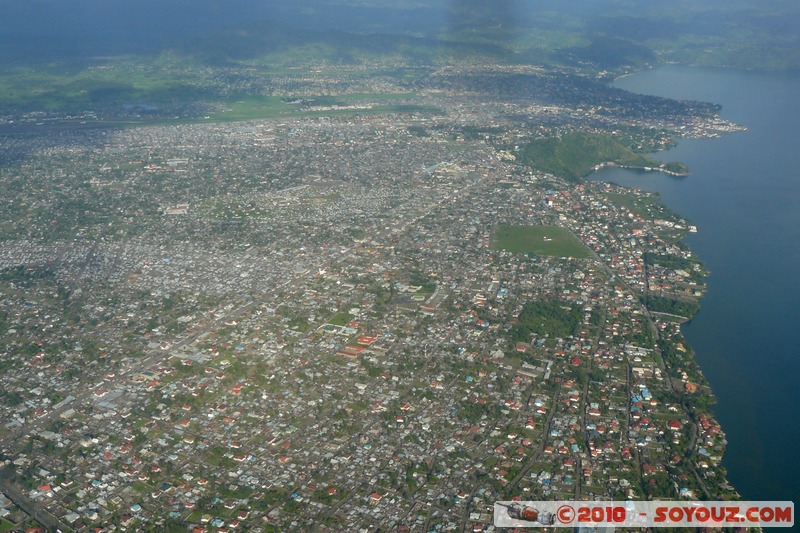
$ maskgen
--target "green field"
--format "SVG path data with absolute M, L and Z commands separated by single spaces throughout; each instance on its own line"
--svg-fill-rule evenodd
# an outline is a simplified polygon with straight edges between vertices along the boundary
M 553 226 L 513 226 L 502 224 L 496 227 L 494 232 L 492 246 L 493 250 L 503 250 L 518 253 L 531 253 L 544 256 L 581 258 L 591 258 L 591 253 L 580 240 L 567 229 Z
M 183 12 L 159 13 L 162 25 L 149 23 L 128 34 L 90 31 L 91 25 L 54 25 L 55 35 L 40 18 L 45 15 L 37 2 L 14 2 L 12 20 L 25 20 L 24 27 L 42 29 L 30 34 L 30 46 L 0 46 L 0 110 L 83 110 L 140 102 L 153 104 L 218 101 L 241 81 L 240 74 L 268 85 L 275 78 L 291 78 L 322 66 L 375 66 L 375 70 L 355 69 L 346 78 L 368 88 L 363 79 L 388 77 L 407 81 L 425 78 L 431 66 L 468 60 L 492 64 L 540 65 L 566 67 L 594 75 L 609 70 L 619 73 L 664 62 L 743 69 L 795 71 L 800 67 L 800 51 L 795 44 L 800 7 L 788 2 L 716 2 L 718 7 L 695 2 L 652 3 L 636 17 L 620 6 L 601 17 L 562 5 L 531 6 L 511 23 L 492 2 L 471 2 L 445 7 L 419 7 L 435 20 L 450 22 L 422 30 L 417 23 L 397 25 L 389 22 L 393 15 L 406 12 L 411 4 L 437 4 L 433 2 L 379 2 L 388 23 L 363 22 L 374 17 L 356 16 L 351 32 L 326 29 L 281 19 L 273 7 L 243 11 L 234 19 L 164 40 L 159 29 L 168 18 L 174 27 L 185 22 Z M 341 6 L 325 1 L 314 9 L 319 17 L 323 11 L 338 19 Z M 78 14 L 90 7 L 92 2 L 75 2 L 75 20 L 92 18 Z M 349 2 L 353 11 L 364 10 L 363 2 Z M 117 50 L 109 55 L 97 53 L 108 48 Z M 76 31 L 90 32 L 78 39 Z M 206 11 L 205 17 L 214 17 L 214 11 Z
M 404 104 L 399 101 L 408 99 L 411 95 L 405 94 L 354 94 L 338 96 L 334 98 L 321 97 L 317 98 L 307 98 L 311 103 L 311 107 L 304 108 L 292 103 L 287 103 L 285 98 L 274 96 L 252 97 L 226 103 L 223 110 L 210 116 L 210 121 L 235 121 L 293 116 L 294 117 L 308 117 L 365 114 L 400 113 L 434 113 L 442 112 L 435 107 Z M 334 107 L 333 109 L 314 109 L 321 106 Z M 354 110 L 342 106 L 355 106 Z
M 75 111 L 90 109 L 103 111 L 104 119 L 99 120 L 87 119 L 79 123 L 117 127 L 205 122 L 221 122 L 288 117 L 313 117 L 399 113 L 442 114 L 440 109 L 431 106 L 411 105 L 410 100 L 416 96 L 411 93 L 356 93 L 333 96 L 305 96 L 301 98 L 307 106 L 291 103 L 292 97 L 262 96 L 223 97 L 209 85 L 209 80 L 190 63 L 181 68 L 155 68 L 139 65 L 132 59 L 121 58 L 101 68 L 64 67 L 60 68 L 0 67 L 0 112 L 21 109 L 34 110 Z M 221 110 L 209 112 L 206 117 L 195 115 L 177 117 L 160 111 L 146 113 L 140 117 L 115 117 L 122 105 L 141 102 L 157 105 L 192 102 L 215 106 Z
M 343 326 L 352 321 L 356 318 L 347 311 L 340 311 L 326 322 L 329 324 Z

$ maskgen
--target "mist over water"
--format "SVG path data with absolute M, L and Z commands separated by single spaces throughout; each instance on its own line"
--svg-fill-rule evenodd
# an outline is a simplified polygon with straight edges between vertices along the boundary
M 729 440 L 725 461 L 731 482 L 744 498 L 752 500 L 797 500 L 800 495 L 800 468 L 794 456 L 800 439 L 800 386 L 800 341 L 796 335 L 800 316 L 800 151 L 800 103 L 800 75 L 775 75 L 669 66 L 618 80 L 617 87 L 641 93 L 722 103 L 722 116 L 748 127 L 748 131 L 709 140 L 682 140 L 675 149 L 655 155 L 662 160 L 687 162 L 691 175 L 681 179 L 661 174 L 609 169 L 596 173 L 593 178 L 661 193 L 663 203 L 697 225 L 700 233 L 688 236 L 688 243 L 711 271 L 708 295 L 701 302 L 702 312 L 683 330 L 718 399 L 715 411 Z

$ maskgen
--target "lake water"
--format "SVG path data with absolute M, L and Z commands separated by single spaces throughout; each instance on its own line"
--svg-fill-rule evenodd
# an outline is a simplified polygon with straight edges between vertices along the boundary
M 700 233 L 688 236 L 687 242 L 711 271 L 706 298 L 701 301 L 702 312 L 683 329 L 717 397 L 716 413 L 729 441 L 725 461 L 731 482 L 746 500 L 800 500 L 800 379 L 800 76 L 667 66 L 620 79 L 615 85 L 637 93 L 722 103 L 722 116 L 747 127 L 748 131 L 710 140 L 681 140 L 676 148 L 654 156 L 664 161 L 683 161 L 691 168 L 688 178 L 607 168 L 591 177 L 660 193 L 665 204 L 697 225 Z

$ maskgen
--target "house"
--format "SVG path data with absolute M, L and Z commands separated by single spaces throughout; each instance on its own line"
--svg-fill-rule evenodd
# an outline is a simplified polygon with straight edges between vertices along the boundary
M 373 344 L 377 341 L 377 335 L 361 335 L 356 342 L 360 345 L 365 346 L 369 346 Z

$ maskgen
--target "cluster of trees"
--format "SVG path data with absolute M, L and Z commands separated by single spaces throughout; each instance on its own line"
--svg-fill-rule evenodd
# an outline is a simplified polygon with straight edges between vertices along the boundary
M 21 404 L 24 400 L 20 393 L 16 391 L 8 391 L 0 390 L 0 403 L 10 407 L 14 407 Z
M 662 168 L 666 171 L 681 175 L 688 175 L 689 170 L 687 165 L 681 162 L 671 162 L 664 164 Z
M 409 283 L 413 286 L 418 286 L 422 287 L 420 292 L 427 293 L 433 293 L 436 288 L 436 283 L 429 277 L 419 271 L 414 271 L 410 273 Z
M 650 252 L 646 252 L 643 257 L 647 265 L 659 265 L 668 268 L 675 269 L 692 270 L 696 263 L 683 257 L 678 256 L 657 254 Z
M 664 297 L 649 295 L 644 296 L 640 296 L 640 301 L 652 312 L 657 312 L 680 316 L 690 319 L 694 317 L 700 310 L 700 306 L 695 302 L 687 302 Z
M 557 138 L 548 138 L 536 140 L 528 145 L 523 152 L 523 161 L 529 166 L 573 180 L 577 180 L 590 173 L 596 164 L 613 161 L 622 165 L 634 167 L 659 167 L 659 162 L 645 155 L 638 154 L 609 135 L 590 133 L 570 133 Z
M 473 424 L 477 422 L 486 414 L 489 419 L 499 417 L 501 409 L 499 405 L 487 403 L 483 404 L 475 402 L 470 402 L 462 405 L 458 412 L 458 416 L 462 419 Z
M 683 257 L 678 256 L 655 254 L 650 252 L 646 252 L 644 258 L 647 265 L 656 265 L 675 270 L 685 270 L 695 282 L 701 282 L 704 275 L 694 269 L 699 263 Z
M 563 337 L 574 335 L 578 330 L 584 314 L 579 307 L 565 304 L 556 299 L 530 301 L 525 304 L 519 316 L 518 322 L 510 328 L 509 333 L 512 342 L 528 342 L 534 333 L 540 336 Z

